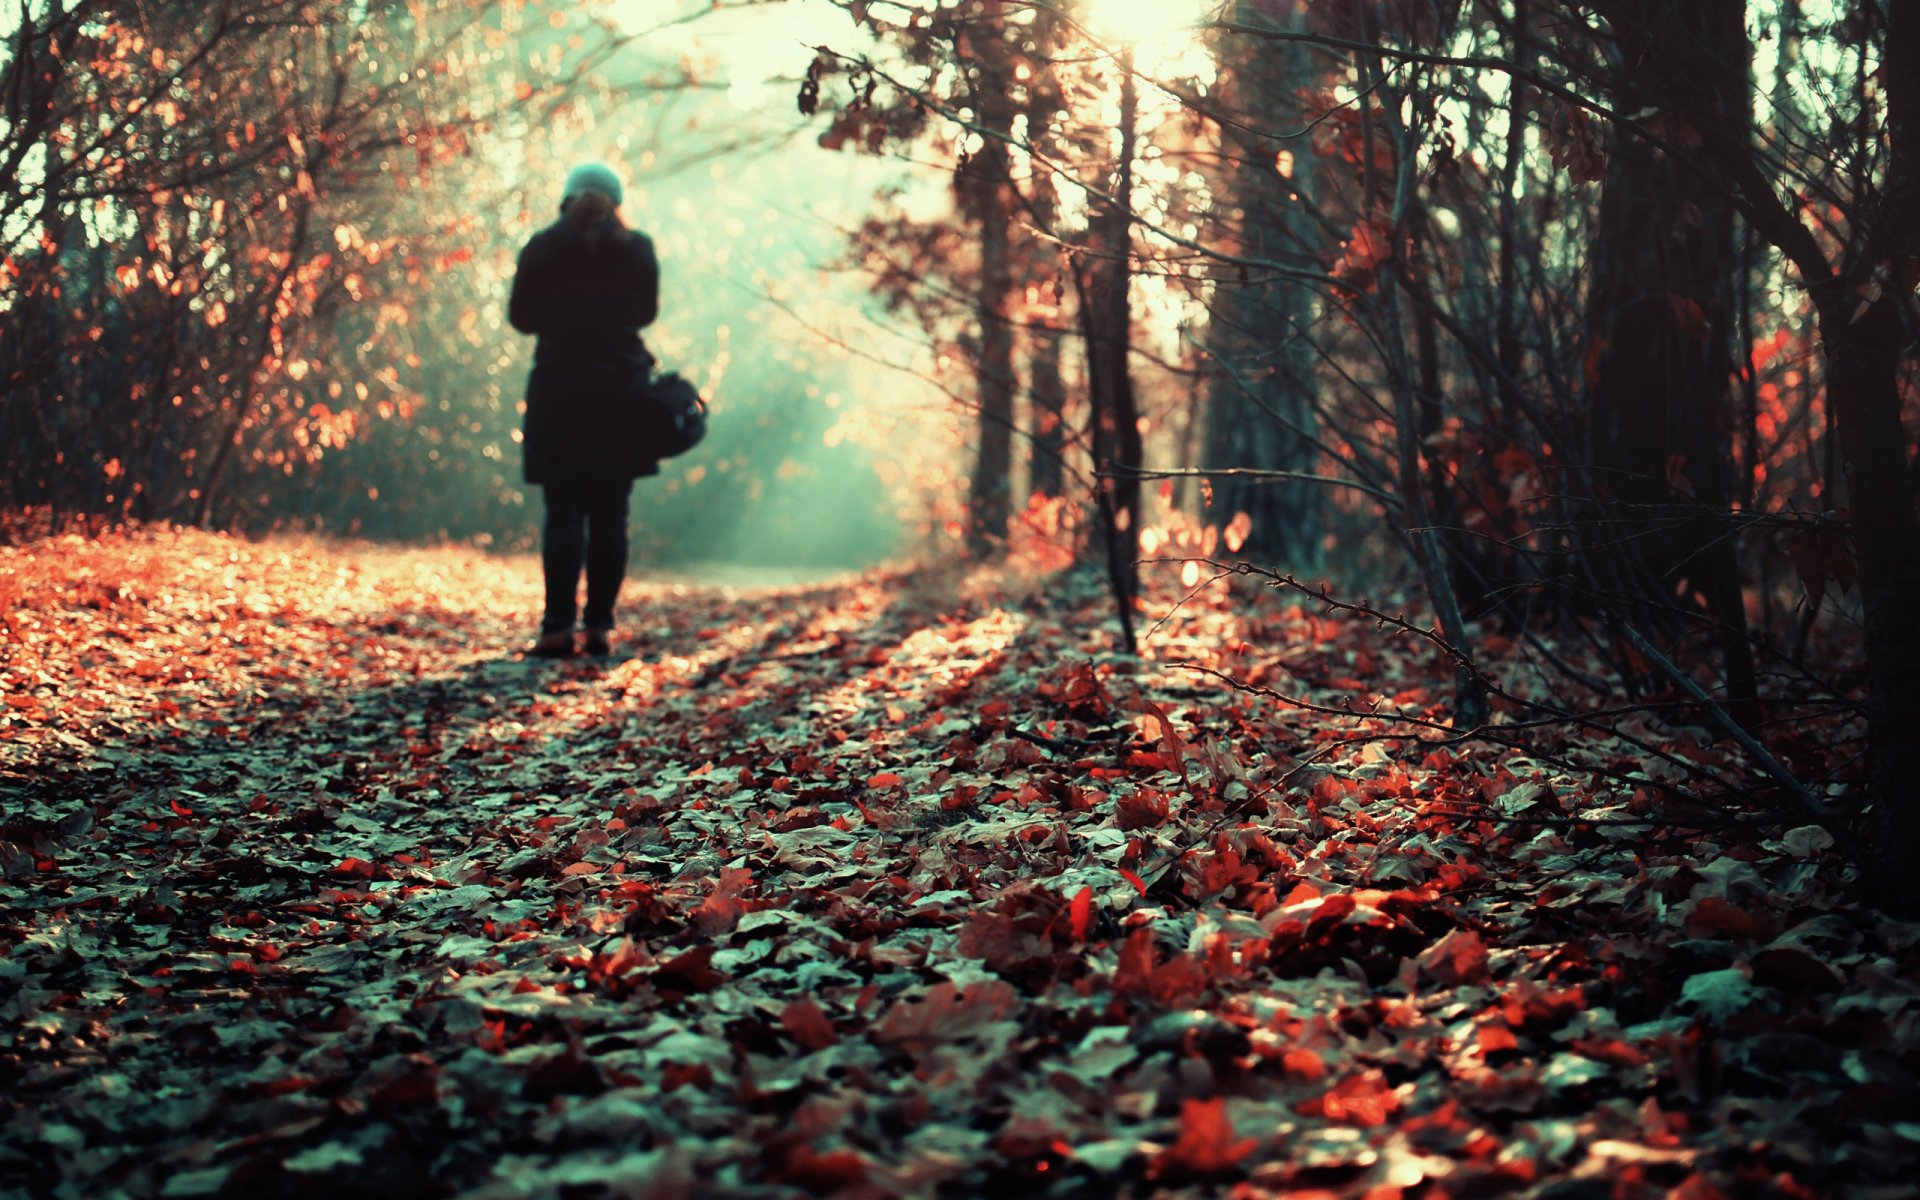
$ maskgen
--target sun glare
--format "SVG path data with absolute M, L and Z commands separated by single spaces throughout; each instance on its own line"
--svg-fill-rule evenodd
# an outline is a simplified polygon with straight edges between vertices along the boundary
M 1138 50 L 1159 50 L 1168 42 L 1185 42 L 1191 39 L 1190 29 L 1201 20 L 1207 7 L 1205 0 L 1090 0 L 1087 8 L 1086 24 L 1091 31 L 1102 38 L 1110 38 L 1123 45 Z

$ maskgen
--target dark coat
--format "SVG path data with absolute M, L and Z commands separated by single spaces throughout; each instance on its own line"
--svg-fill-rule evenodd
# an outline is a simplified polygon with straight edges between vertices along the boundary
M 632 401 L 633 385 L 654 363 L 639 334 L 657 316 L 659 271 L 651 240 L 609 218 L 588 235 L 563 218 L 535 235 L 520 253 L 509 302 L 509 321 L 516 330 L 537 336 L 523 428 L 524 473 L 527 483 L 614 484 L 657 472 L 657 466 L 614 435 L 621 406 Z

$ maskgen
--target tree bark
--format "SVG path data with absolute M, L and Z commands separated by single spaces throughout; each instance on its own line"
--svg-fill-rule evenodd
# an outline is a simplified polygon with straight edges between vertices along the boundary
M 1030 429 L 1028 476 L 1029 494 L 1057 500 L 1066 493 L 1067 395 L 1062 362 L 1062 334 L 1045 321 L 1030 321 L 1027 336 L 1028 417 Z M 1050 63 L 1044 61 L 1043 31 L 1036 30 L 1036 52 L 1030 59 L 1025 112 L 1028 142 L 1047 157 L 1055 157 L 1052 123 L 1060 99 Z M 1059 262 L 1054 255 L 1029 254 L 1030 282 L 1051 300 L 1056 311 L 1055 322 L 1063 321 L 1068 297 Z M 1043 168 L 1035 168 L 1028 202 L 1035 224 L 1045 232 L 1055 231 L 1058 215 L 1058 197 L 1051 173 Z M 1038 23 L 1049 22 L 1050 16 L 1043 11 L 1035 16 Z
M 1589 395 L 1598 542 L 1613 548 L 1594 556 L 1611 603 L 1625 604 L 1635 623 L 1659 622 L 1678 589 L 1700 596 L 1717 632 L 1732 713 L 1750 729 L 1760 720 L 1740 572 L 1728 518 L 1733 488 L 1719 420 L 1730 399 L 1734 297 L 1743 263 L 1735 245 L 1732 196 L 1700 187 L 1695 165 L 1625 130 L 1616 131 L 1591 259 L 1588 325 L 1595 352 Z M 1618 0 L 1605 7 L 1632 70 L 1625 83 L 1636 104 L 1656 110 L 1675 148 L 1706 136 L 1693 125 L 1705 115 L 1721 124 L 1710 136 L 1745 142 L 1749 86 L 1743 0 L 1700 0 L 1679 6 L 1659 0 Z
M 1208 343 L 1221 368 L 1214 376 L 1206 410 L 1205 465 L 1211 468 L 1244 468 L 1311 473 L 1316 465 L 1313 350 L 1307 334 L 1314 312 L 1310 289 L 1292 278 L 1242 279 L 1230 273 L 1216 282 Z M 1301 124 L 1294 90 L 1305 83 L 1312 64 L 1302 43 L 1239 37 L 1223 45 L 1220 102 L 1244 120 L 1246 128 L 1224 130 L 1234 163 L 1227 187 L 1233 208 L 1240 210 L 1239 245 L 1242 256 L 1267 261 L 1317 263 L 1319 241 L 1298 197 L 1311 186 L 1312 154 L 1269 135 L 1276 126 Z M 1319 560 L 1323 494 L 1318 484 L 1230 474 L 1213 480 L 1213 513 L 1222 526 L 1244 511 L 1252 524 L 1238 554 L 1261 563 L 1308 569 Z M 1244 24 L 1262 19 L 1258 12 L 1240 11 L 1234 19 Z M 1284 174 L 1278 164 L 1283 150 L 1292 162 Z
M 1139 537 L 1141 488 L 1137 470 L 1143 465 L 1143 448 L 1131 375 L 1131 202 L 1138 102 L 1131 50 L 1122 50 L 1115 63 L 1120 75 L 1120 140 L 1111 178 L 1112 196 L 1098 200 L 1089 231 L 1083 319 L 1092 411 L 1096 498 L 1103 528 L 1108 574 L 1128 651 L 1133 649 L 1133 610 L 1138 591 L 1136 552 Z
M 1889 158 L 1884 199 L 1866 234 L 1881 287 L 1878 297 L 1859 312 L 1854 289 L 1826 289 L 1821 312 L 1830 401 L 1835 415 L 1851 510 L 1851 529 L 1868 642 L 1868 779 L 1873 801 L 1873 859 L 1866 865 L 1870 886 L 1882 904 L 1908 914 L 1920 912 L 1915 866 L 1920 860 L 1920 623 L 1920 530 L 1908 432 L 1902 418 L 1902 362 L 1910 363 L 1916 330 L 1912 276 L 1920 266 L 1920 75 L 1911 70 L 1886 71 Z M 1883 63 L 1920 62 L 1920 9 L 1911 3 L 1891 4 Z
M 976 367 L 977 452 L 970 482 L 968 536 L 969 550 L 979 559 L 1004 551 L 1010 512 L 1015 381 L 1013 335 L 1006 306 L 1012 284 L 1010 227 L 1013 217 L 1007 140 L 1012 132 L 1014 114 L 1007 51 L 999 22 L 983 22 L 976 37 L 969 39 L 976 54 L 976 93 L 981 124 L 989 131 L 979 151 L 961 168 L 960 183 L 964 206 L 978 229 L 981 260 L 975 304 L 979 329 Z
M 1030 333 L 1028 358 L 1029 408 L 1032 438 L 1029 466 L 1029 488 L 1031 494 L 1056 499 L 1064 494 L 1066 475 L 1066 390 L 1062 367 L 1061 335 L 1053 330 L 1036 328 Z
M 1446 545 L 1434 527 L 1426 473 L 1422 472 L 1421 389 L 1408 349 L 1409 333 L 1400 300 L 1407 268 L 1404 259 L 1407 236 L 1418 211 L 1418 137 L 1400 115 L 1401 95 L 1389 90 L 1381 61 L 1362 59 L 1361 82 L 1382 95 L 1378 127 L 1363 121 L 1363 157 L 1371 163 L 1375 138 L 1384 138 L 1392 159 L 1391 178 L 1380 172 L 1366 191 L 1389 198 L 1386 209 L 1393 247 L 1391 269 L 1382 271 L 1377 284 L 1380 336 L 1388 355 L 1388 376 L 1393 398 L 1400 527 L 1422 573 L 1440 635 L 1464 656 L 1472 652 L 1452 580 L 1451 560 Z M 1465 659 L 1454 664 L 1455 686 L 1452 717 L 1456 728 L 1476 728 L 1488 722 L 1490 709 L 1487 686 Z M 1419 93 L 1407 92 L 1417 111 L 1423 98 Z
M 1496 385 L 1503 416 L 1511 420 L 1523 405 L 1518 386 L 1524 355 L 1518 327 L 1518 307 L 1523 294 L 1519 270 L 1519 172 L 1524 159 L 1530 92 L 1518 73 L 1509 82 L 1508 125 L 1498 199 L 1498 250 L 1495 349 L 1499 370 Z M 1516 0 L 1512 57 L 1525 71 L 1532 55 L 1526 44 L 1530 20 L 1530 0 Z
M 1874 861 L 1867 864 L 1873 889 L 1886 904 L 1906 912 L 1920 911 L 1913 867 L 1920 862 L 1920 623 L 1920 517 L 1916 516 L 1907 434 L 1901 419 L 1899 383 L 1903 346 L 1910 338 L 1895 300 L 1885 295 L 1852 321 L 1837 305 L 1823 331 L 1828 371 L 1828 395 L 1836 414 L 1851 511 L 1851 531 L 1868 644 L 1868 780 L 1873 801 Z
M 1888 125 L 1886 183 L 1877 201 L 1865 195 L 1851 214 L 1855 245 L 1845 253 L 1846 272 L 1837 271 L 1820 239 L 1783 202 L 1745 137 L 1745 111 L 1695 110 L 1722 123 L 1707 130 L 1706 155 L 1725 175 L 1753 227 L 1783 254 L 1799 274 L 1816 306 L 1829 403 L 1850 503 L 1850 530 L 1868 645 L 1867 772 L 1873 837 L 1861 866 L 1875 902 L 1906 915 L 1920 914 L 1914 864 L 1920 861 L 1920 666 L 1920 520 L 1911 463 L 1913 446 L 1902 416 L 1901 375 L 1911 367 L 1916 320 L 1913 277 L 1920 254 L 1920 73 L 1890 70 L 1886 75 Z M 1920 6 L 1900 2 L 1889 6 L 1883 63 L 1920 62 Z

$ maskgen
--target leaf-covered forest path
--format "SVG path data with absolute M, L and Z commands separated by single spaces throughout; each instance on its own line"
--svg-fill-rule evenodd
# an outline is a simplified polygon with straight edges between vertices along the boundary
M 545 663 L 517 658 L 538 600 L 532 565 L 455 550 L 410 552 L 152 531 L 0 549 L 0 869 L 0 1192 L 32 1196 L 1356 1196 L 1909 1196 L 1920 1173 L 1920 931 L 1853 907 L 1825 833 L 1788 822 L 1687 829 L 1663 815 L 1683 767 L 1628 743 L 1419 746 L 1408 726 L 1286 709 L 1182 663 L 1318 700 L 1438 712 L 1440 665 L 1373 629 L 1253 594 L 1195 600 L 1157 630 L 1148 662 L 1115 659 L 1098 590 L 1079 581 L 896 576 L 781 589 L 631 584 L 627 643 L 613 659 Z M 1684 760 L 1687 729 L 1625 723 Z

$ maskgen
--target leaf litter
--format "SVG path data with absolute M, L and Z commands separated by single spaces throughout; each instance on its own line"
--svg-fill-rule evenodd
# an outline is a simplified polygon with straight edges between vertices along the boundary
M 629 642 L 612 660 L 526 661 L 514 653 L 539 603 L 533 566 L 461 550 L 412 551 L 152 529 L 0 549 L 0 872 L 0 1188 L 28 1196 L 883 1197 L 887 1196 L 1896 1197 L 1920 1177 L 1920 929 L 1861 909 L 1825 830 L 1779 822 L 1744 833 L 1667 823 L 1646 797 L 1670 765 L 1604 743 L 1556 756 L 1485 743 L 1424 744 L 1370 706 L 1442 718 L 1441 665 L 1373 629 L 1264 596 L 1199 596 L 1156 629 L 1146 661 L 1116 657 L 1091 580 L 886 575 L 780 588 L 631 584 Z M 1327 711 L 1302 713 L 1221 680 L 1291 686 Z

